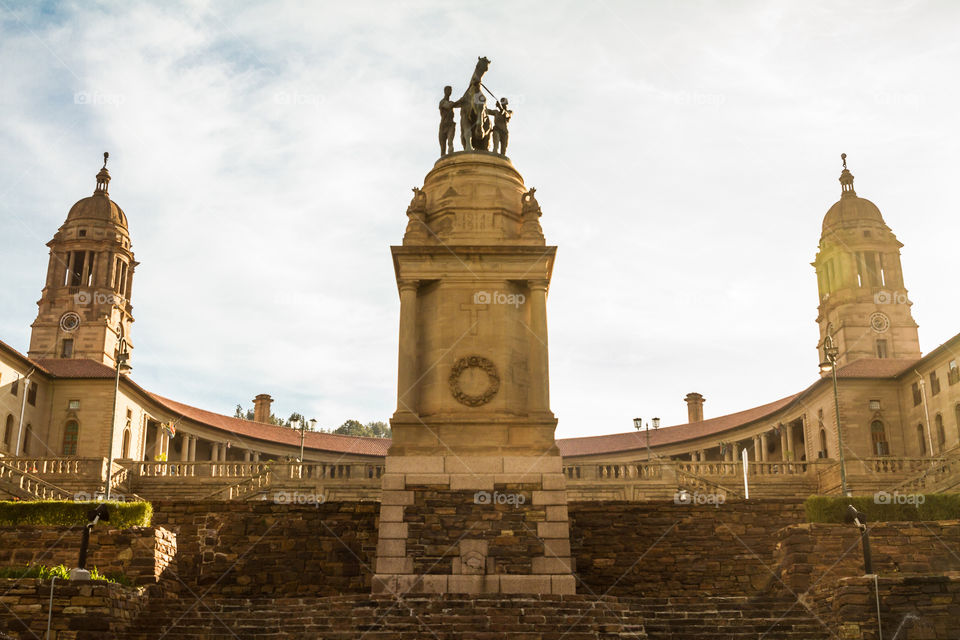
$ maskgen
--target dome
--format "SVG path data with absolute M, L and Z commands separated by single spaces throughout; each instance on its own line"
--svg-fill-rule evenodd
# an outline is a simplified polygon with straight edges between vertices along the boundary
M 824 217 L 822 230 L 826 232 L 828 228 L 853 225 L 862 222 L 872 222 L 885 225 L 879 208 L 869 200 L 850 194 L 844 194 L 828 211 Z
M 85 220 L 101 221 L 116 224 L 127 230 L 127 219 L 124 213 L 117 204 L 112 201 L 106 194 L 97 194 L 81 199 L 71 207 L 67 217 L 66 222 Z

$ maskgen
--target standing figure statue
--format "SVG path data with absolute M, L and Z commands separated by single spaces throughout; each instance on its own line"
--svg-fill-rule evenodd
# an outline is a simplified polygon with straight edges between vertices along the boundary
M 492 133 L 493 147 L 493 151 L 505 156 L 509 137 L 508 130 L 508 125 L 509 121 L 512 116 L 512 110 L 507 109 L 508 101 L 505 97 L 496 102 L 496 110 L 490 109 L 486 110 L 488 114 L 494 116 L 494 123 Z
M 439 130 L 439 140 L 441 157 L 454 152 L 454 142 L 456 127 L 454 116 L 454 108 L 459 107 L 458 103 L 450 100 L 452 90 L 452 86 L 444 86 L 444 95 L 439 104 L 439 108 L 441 119 Z
M 457 102 L 460 108 L 461 141 L 465 151 L 472 151 L 476 148 L 488 149 L 490 129 L 484 130 L 484 125 L 487 121 L 485 110 L 485 99 L 482 93 L 481 81 L 483 76 L 489 68 L 490 62 L 486 57 L 479 57 L 472 77 L 464 94 Z M 486 144 L 483 142 L 486 137 Z

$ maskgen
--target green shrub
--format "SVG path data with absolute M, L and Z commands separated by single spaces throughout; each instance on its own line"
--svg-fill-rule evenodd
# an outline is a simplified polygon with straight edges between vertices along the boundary
M 70 570 L 63 564 L 54 566 L 36 565 L 21 567 L 0 567 L 0 578 L 11 578 L 15 579 L 36 578 L 43 580 L 48 580 L 54 577 L 58 580 L 68 580 Z M 111 573 L 106 575 L 102 574 L 95 567 L 90 570 L 92 580 L 102 581 L 123 584 L 128 586 L 132 584 L 129 578 L 118 572 Z
M 0 501 L 0 526 L 8 527 L 21 526 L 84 526 L 88 521 L 87 512 L 100 503 L 88 502 L 58 501 Z M 152 505 L 147 502 L 105 502 L 109 507 L 109 527 L 122 529 L 134 526 L 149 526 L 152 518 Z
M 873 496 L 844 497 L 840 496 L 812 496 L 804 502 L 808 522 L 835 523 L 846 523 L 847 506 L 851 504 L 866 515 L 868 522 L 917 521 L 932 521 L 960 519 L 960 494 L 910 494 L 908 502 L 884 504 Z

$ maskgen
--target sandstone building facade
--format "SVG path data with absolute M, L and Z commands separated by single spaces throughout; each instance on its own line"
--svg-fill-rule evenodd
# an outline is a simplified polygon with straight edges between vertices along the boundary
M 793 395 L 725 416 L 704 419 L 704 396 L 688 394 L 690 422 L 653 431 L 552 440 L 555 420 L 549 406 L 546 300 L 555 248 L 546 246 L 536 199 L 506 157 L 477 152 L 442 157 L 410 202 L 404 242 L 393 250 L 401 308 L 398 408 L 393 420 L 395 456 L 444 456 L 443 447 L 458 447 L 457 456 L 537 455 L 553 461 L 571 499 L 639 499 L 673 493 L 679 487 L 740 492 L 741 451 L 749 452 L 749 472 L 762 496 L 839 491 L 839 438 L 832 382 L 828 374 Z M 117 491 L 237 498 L 264 497 L 272 490 L 322 490 L 327 497 L 379 499 L 390 441 L 307 432 L 302 443 L 300 431 L 268 424 L 270 396 L 257 396 L 256 420 L 248 421 L 189 406 L 140 387 L 116 362 L 121 343 L 132 352 L 134 256 L 126 213 L 109 198 L 106 163 L 97 175 L 94 195 L 76 202 L 49 244 L 50 259 L 26 355 L 0 342 L 0 452 L 6 473 L 0 477 L 0 493 L 25 493 L 24 484 L 71 490 L 103 491 L 107 479 Z M 900 261 L 900 244 L 875 205 L 855 194 L 852 173 L 843 166 L 840 200 L 828 209 L 814 263 L 818 289 L 819 363 L 827 335 L 838 345 L 838 401 L 847 473 L 853 491 L 874 491 L 917 479 L 928 491 L 953 488 L 960 429 L 960 334 L 922 356 Z M 929 476 L 927 460 L 944 459 L 947 471 Z M 477 428 L 486 435 L 482 443 L 472 435 Z M 455 341 L 455 353 L 443 353 Z

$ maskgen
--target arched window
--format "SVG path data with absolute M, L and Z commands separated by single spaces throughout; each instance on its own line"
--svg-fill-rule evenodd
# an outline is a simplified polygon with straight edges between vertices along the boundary
M 937 435 L 938 447 L 942 451 L 946 442 L 946 438 L 942 414 L 937 413 L 935 417 L 935 426 Z
M 825 458 L 829 457 L 828 453 L 827 444 L 827 437 L 825 429 L 821 428 L 819 433 L 820 443 L 820 458 Z
M 919 443 L 920 455 L 925 457 L 927 454 L 927 447 L 926 440 L 924 436 L 924 427 L 922 423 L 917 425 L 917 435 Z
M 882 421 L 878 420 L 874 420 L 871 424 L 871 436 L 874 453 L 878 456 L 884 456 L 889 455 L 889 446 L 886 438 L 884 425 Z
M 29 454 L 30 442 L 32 439 L 32 425 L 27 423 L 25 430 L 24 429 L 23 442 L 21 448 L 22 455 L 26 456 Z
M 121 458 L 125 459 L 129 458 L 130 432 L 130 428 L 125 428 L 123 434 L 121 452 Z
M 10 449 L 11 441 L 13 433 L 14 419 L 12 413 L 7 415 L 3 436 L 3 443 L 8 452 Z M 960 409 L 960 405 L 958 405 L 958 409 Z M 958 416 L 960 416 L 960 412 L 958 412 Z
M 63 455 L 70 456 L 77 455 L 78 438 L 79 430 L 79 426 L 77 420 L 71 420 L 66 423 L 64 430 L 63 443 Z

